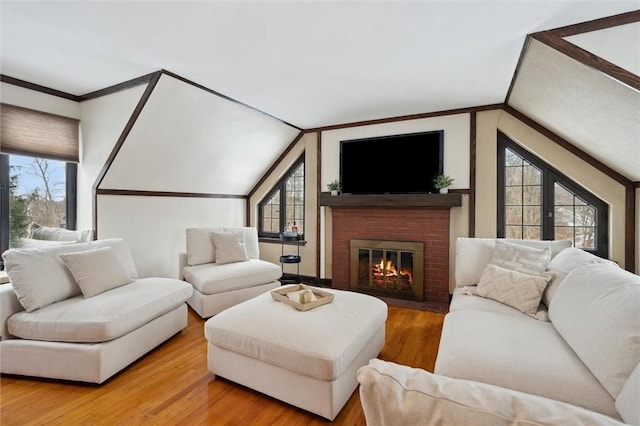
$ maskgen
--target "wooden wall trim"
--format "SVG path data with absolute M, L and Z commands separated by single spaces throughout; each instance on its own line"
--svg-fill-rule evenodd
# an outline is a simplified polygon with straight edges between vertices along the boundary
M 112 86 L 98 90 L 79 96 L 81 102 L 98 98 L 104 96 L 112 94 L 132 88 L 145 84 L 149 83 L 158 72 L 157 71 L 120 83 L 116 84 Z
M 137 190 L 117 189 L 97 189 L 97 195 L 133 196 L 148 197 L 146 196 L 157 197 L 189 198 L 205 198 L 228 199 L 246 199 L 246 195 L 234 194 L 225 194 L 203 193 L 184 192 L 162 191 Z
M 98 221 L 97 212 L 97 191 L 104 178 L 138 118 L 156 86 L 163 72 L 159 71 L 153 75 L 127 123 L 99 174 L 98 175 L 93 185 L 93 227 L 97 239 L 98 232 L 97 225 Z
M 317 159 L 316 182 L 316 196 L 318 200 L 322 191 L 321 186 L 322 155 L 322 132 L 316 132 L 316 151 Z M 316 275 L 320 278 L 321 270 L 321 247 L 320 243 L 321 239 L 321 206 L 317 202 L 316 213 Z
M 274 162 L 268 170 L 264 173 L 262 177 L 250 191 L 247 196 L 248 199 L 252 197 L 260 186 L 266 181 L 267 177 L 271 175 L 274 171 L 277 166 L 281 163 L 289 152 L 293 149 L 300 139 L 304 136 L 304 132 L 300 131 L 283 152 Z
M 504 105 L 503 110 L 510 114 L 527 125 L 564 148 L 590 165 L 616 181 L 622 185 L 627 186 L 632 186 L 631 180 L 611 168 L 558 135 L 516 109 L 508 105 Z
M 640 77 L 600 57 L 577 46 L 567 41 L 550 31 L 545 31 L 532 34 L 533 38 L 571 58 L 587 66 L 595 69 L 635 89 L 640 91 Z
M 637 213 L 636 210 L 636 191 L 633 186 L 627 186 L 625 196 L 625 269 L 636 274 L 635 255 L 636 257 L 636 228 L 637 224 L 635 218 Z
M 551 30 L 554 34 L 560 37 L 566 37 L 593 31 L 604 29 L 636 22 L 640 22 L 640 10 L 636 10 L 634 11 L 628 12 L 576 24 L 561 27 Z
M 531 39 L 531 34 L 528 34 L 526 37 L 521 50 L 518 61 L 509 86 L 507 93 L 505 97 L 505 104 L 508 104 L 511 94 L 515 85 L 516 80 L 520 72 L 523 61 L 526 54 L 530 45 Z
M 80 102 L 80 96 L 75 95 L 36 84 L 12 77 L 6 75 L 0 74 L 0 81 L 5 83 L 10 84 L 32 90 L 46 94 L 58 97 L 77 102 Z
M 475 230 L 476 192 L 476 171 L 477 167 L 476 158 L 477 158 L 476 154 L 477 146 L 476 142 L 477 126 L 477 116 L 476 112 L 472 112 L 470 116 L 470 174 L 469 197 L 469 209 L 468 214 L 469 216 L 468 233 L 470 237 L 475 237 Z
M 279 121 L 284 124 L 300 131 L 303 129 L 286 121 L 249 105 L 232 98 L 219 92 L 213 90 L 202 85 L 171 72 L 163 69 L 162 73 L 166 75 L 174 78 L 198 88 L 207 92 L 239 105 L 241 105 L 255 111 L 274 119 Z
M 305 132 L 319 132 L 346 128 L 366 126 L 370 125 L 390 123 L 394 122 L 420 119 L 461 114 L 482 111 L 500 109 L 503 104 L 492 104 L 481 106 L 455 109 L 432 112 L 407 115 L 393 117 L 380 119 L 362 121 L 314 128 L 305 130 Z

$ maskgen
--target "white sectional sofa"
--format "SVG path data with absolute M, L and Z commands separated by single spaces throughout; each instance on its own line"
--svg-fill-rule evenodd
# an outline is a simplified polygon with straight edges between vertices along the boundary
M 3 255 L 10 283 L 0 286 L 0 373 L 97 383 L 101 383 L 187 326 L 187 300 L 191 296 L 192 287 L 180 280 L 156 277 L 138 278 L 134 261 L 124 240 L 115 238 L 82 243 L 7 250 Z
M 640 277 L 623 270 L 614 263 L 574 248 L 563 248 L 564 242 L 527 242 L 508 240 L 462 238 L 457 240 L 455 270 L 457 287 L 445 319 L 434 373 L 375 359 L 359 371 L 361 401 L 369 424 L 524 424 L 591 425 L 640 424 Z M 529 270 L 526 275 L 518 271 L 519 266 Z
M 260 259 L 257 228 L 251 227 L 227 227 L 205 228 L 192 227 L 186 229 L 186 252 L 179 253 L 179 278 L 193 285 L 193 294 L 187 303 L 203 318 L 208 318 L 230 307 L 276 288 L 282 284 L 278 281 L 282 274 L 282 267 Z

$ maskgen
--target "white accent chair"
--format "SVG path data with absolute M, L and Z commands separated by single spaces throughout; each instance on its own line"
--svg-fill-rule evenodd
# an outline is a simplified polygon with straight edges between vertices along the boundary
M 199 228 L 194 227 L 186 229 L 186 252 L 179 253 L 179 278 L 193 285 L 193 294 L 187 303 L 201 318 L 208 318 L 230 307 L 276 288 L 280 287 L 281 266 L 259 259 L 259 249 L 257 229 L 253 227 L 233 227 Z

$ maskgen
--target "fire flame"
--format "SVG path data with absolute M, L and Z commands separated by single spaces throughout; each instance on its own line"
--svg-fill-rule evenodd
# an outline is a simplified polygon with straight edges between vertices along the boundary
M 384 277 L 398 277 L 399 275 L 407 277 L 410 284 L 412 281 L 412 272 L 408 269 L 403 269 L 399 274 L 394 264 L 391 260 L 385 261 L 383 258 L 381 261 L 373 266 L 373 272 L 375 276 Z

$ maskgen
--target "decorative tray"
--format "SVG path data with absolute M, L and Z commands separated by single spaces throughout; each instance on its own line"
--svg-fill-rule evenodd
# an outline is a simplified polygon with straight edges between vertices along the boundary
M 299 284 L 288 287 L 271 291 L 271 294 L 273 299 L 290 305 L 301 311 L 306 311 L 331 302 L 334 300 L 334 294 L 323 291 L 315 287 L 303 284 Z

